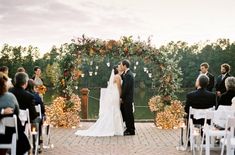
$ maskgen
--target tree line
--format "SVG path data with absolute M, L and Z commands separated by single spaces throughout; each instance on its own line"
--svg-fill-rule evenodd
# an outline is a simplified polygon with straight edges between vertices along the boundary
M 174 57 L 180 59 L 179 64 L 178 64 L 181 69 L 182 73 L 182 88 L 194 87 L 194 82 L 199 73 L 199 67 L 202 62 L 208 62 L 210 66 L 209 70 L 216 78 L 220 73 L 220 65 L 224 63 L 228 63 L 231 67 L 231 74 L 235 76 L 235 60 L 234 62 L 235 54 L 235 42 L 232 42 L 228 39 L 218 39 L 217 41 L 211 42 L 208 41 L 204 42 L 197 43 L 190 45 L 188 43 L 183 41 L 171 42 L 158 48 L 158 49 L 167 53 L 170 57 Z M 27 47 L 19 46 L 13 46 L 6 44 L 4 44 L 1 49 L 0 58 L 0 66 L 7 66 L 9 69 L 9 77 L 13 78 L 15 74 L 18 67 L 24 67 L 31 78 L 33 74 L 33 70 L 34 66 L 40 66 L 42 70 L 43 78 L 47 86 L 51 87 L 55 85 L 56 77 L 54 75 L 56 71 L 55 69 L 58 65 L 59 60 L 63 57 L 64 46 L 58 47 L 53 46 L 50 51 L 46 53 L 40 58 L 40 52 L 38 48 L 31 45 Z M 89 77 L 90 79 L 85 79 L 80 81 L 82 86 L 87 86 L 88 81 L 91 87 L 101 87 L 107 83 L 107 79 L 102 77 L 107 73 L 107 69 L 106 62 L 98 64 L 99 66 L 97 77 L 99 78 L 94 77 L 94 72 L 93 77 Z M 151 87 L 150 77 L 144 72 L 143 68 L 145 65 L 144 60 L 139 59 L 139 64 L 136 68 L 132 68 L 136 73 L 136 79 L 139 87 Z M 92 67 L 88 65 L 87 68 Z

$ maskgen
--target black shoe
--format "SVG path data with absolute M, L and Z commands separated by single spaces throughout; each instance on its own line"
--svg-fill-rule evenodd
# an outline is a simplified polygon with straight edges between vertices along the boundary
M 126 131 L 124 132 L 124 136 L 136 135 L 135 134 L 135 132 L 134 131 L 130 132 L 131 131 Z

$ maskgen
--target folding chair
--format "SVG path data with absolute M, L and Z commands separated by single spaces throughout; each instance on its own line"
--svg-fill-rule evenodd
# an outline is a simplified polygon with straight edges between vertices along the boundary
M 39 132 L 42 131 L 42 126 L 41 128 L 39 121 L 37 124 L 36 122 L 36 126 L 37 132 L 35 132 L 32 134 L 36 136 L 35 145 L 35 153 L 33 154 L 37 155 L 39 147 L 38 146 L 39 141 L 40 137 Z M 38 114 L 39 112 L 39 116 L 41 122 L 43 118 L 42 117 L 41 105 L 39 104 L 37 105 L 35 105 L 35 109 Z
M 187 138 L 187 141 L 185 142 L 188 142 L 188 138 L 189 138 L 191 151 L 193 151 L 193 154 L 195 154 L 195 147 L 196 147 L 200 148 L 199 147 L 195 142 L 196 142 L 196 138 L 200 138 L 201 136 L 200 131 L 201 133 L 201 131 L 200 127 L 199 129 L 195 128 L 194 124 L 193 123 L 193 119 L 191 118 L 197 119 L 195 120 L 201 119 L 205 119 L 206 117 L 207 112 L 209 111 L 213 111 L 215 108 L 215 107 L 204 109 L 197 109 L 190 107 L 189 111 L 188 122 Z M 186 144 L 187 146 L 187 143 Z
M 42 119 L 42 115 L 41 106 L 40 104 L 36 105 L 35 104 L 35 109 L 38 114 L 39 112 L 39 116 L 41 120 Z
M 226 132 L 225 136 L 221 141 L 222 144 L 221 155 L 225 154 L 224 153 L 224 148 L 226 144 L 226 155 L 232 155 L 232 154 L 234 155 L 235 139 L 234 132 L 235 132 L 234 128 L 235 130 L 235 117 L 229 117 L 226 124 L 225 132 Z
M 30 117 L 29 113 L 29 109 L 23 110 L 24 109 L 20 109 L 19 112 L 19 118 L 22 124 L 23 127 L 24 125 L 25 129 L 25 134 L 27 137 L 30 143 L 32 149 L 33 138 L 33 135 L 31 129 Z M 27 153 L 25 154 L 27 155 Z
M 206 115 L 206 117 L 203 128 L 203 133 L 202 144 L 203 144 L 205 138 L 205 149 L 206 153 L 204 154 L 209 155 L 210 153 L 210 148 L 213 147 L 215 142 L 213 138 L 218 137 L 224 137 L 225 135 L 225 130 L 222 130 L 216 129 L 215 124 L 216 126 L 217 122 L 220 122 L 220 126 L 223 121 L 225 125 L 226 115 L 224 115 L 229 113 L 227 111 L 217 110 L 215 111 L 208 111 Z M 207 124 L 207 120 L 211 120 L 211 125 Z M 202 150 L 204 145 L 202 145 L 201 146 L 201 153 L 202 155 Z
M 19 118 L 22 124 L 22 126 L 25 126 L 25 133 L 29 140 L 31 141 L 32 139 L 31 127 L 30 118 L 29 111 L 27 108 L 26 110 L 20 109 L 19 112 Z
M 5 117 L 0 120 L 0 122 L 3 126 L 4 127 L 15 127 L 15 131 L 16 131 L 12 136 L 12 142 L 9 144 L 0 144 L 0 149 L 10 149 L 11 151 L 11 155 L 16 155 L 16 150 L 18 135 L 17 119 L 16 115 L 13 115 L 13 117 Z

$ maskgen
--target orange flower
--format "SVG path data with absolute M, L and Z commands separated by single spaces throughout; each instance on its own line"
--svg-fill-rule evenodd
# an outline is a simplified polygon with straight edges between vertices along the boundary
M 38 93 L 41 94 L 46 94 L 44 93 L 48 90 L 47 89 L 44 85 L 39 85 L 38 87 L 37 85 Z

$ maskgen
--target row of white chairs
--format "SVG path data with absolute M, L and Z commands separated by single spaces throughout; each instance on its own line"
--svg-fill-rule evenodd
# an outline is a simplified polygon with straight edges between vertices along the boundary
M 31 145 L 31 149 L 33 146 L 33 136 L 37 137 L 36 138 L 35 145 L 35 150 L 34 154 L 37 155 L 38 153 L 39 132 L 39 124 L 36 125 L 36 130 L 34 131 L 32 131 L 30 120 L 29 110 L 28 109 L 24 110 L 20 109 L 19 112 L 19 118 L 23 126 L 25 126 L 25 133 L 28 138 Z M 9 144 L 0 144 L 0 149 L 10 149 L 12 155 L 16 155 L 16 149 L 18 136 L 17 117 L 15 114 L 13 117 L 5 117 L 0 120 L 0 126 L 3 131 L 1 132 L 5 131 L 5 127 L 15 127 L 15 132 L 12 137 L 12 142 Z M 36 105 L 35 108 L 36 111 L 39 115 L 40 119 L 44 119 L 42 117 L 41 107 L 40 105 Z M 49 144 L 49 135 L 47 141 Z M 27 155 L 28 153 L 24 154 Z M 0 133 L 3 134 L 5 133 Z
M 32 125 L 31 127 L 30 118 L 29 111 L 28 109 L 24 110 L 20 109 L 19 117 L 23 126 L 25 126 L 25 133 L 28 138 L 31 145 L 31 148 L 33 148 L 33 143 L 35 144 L 35 148 L 34 153 L 36 155 L 38 154 L 38 150 L 39 134 L 39 125 L 40 124 L 36 123 L 36 130 L 35 127 L 32 131 Z M 39 105 L 35 105 L 35 109 L 36 111 L 39 115 L 40 119 L 42 119 L 42 117 L 41 106 Z M 37 137 L 36 138 L 35 143 L 33 140 L 33 136 Z M 27 153 L 25 154 L 27 155 Z
M 235 115 L 235 111 L 232 110 L 230 106 L 222 106 L 217 110 L 216 111 L 214 107 L 206 109 L 197 109 L 190 107 L 188 121 L 188 134 L 186 138 L 189 139 L 191 147 L 190 146 L 191 150 L 195 155 L 195 148 L 200 148 L 200 154 L 202 154 L 203 147 L 204 149 L 205 147 L 205 154 L 208 155 L 210 154 L 210 150 L 212 147 L 215 148 L 214 143 L 215 143 L 214 139 L 219 137 L 221 138 L 226 136 L 226 130 L 219 130 L 215 128 L 216 124 L 224 128 L 227 120 L 228 120 L 228 118 L 232 116 L 233 118 Z M 195 119 L 204 119 L 204 124 L 200 129 L 196 128 L 194 123 L 193 125 L 193 122 L 192 117 Z M 203 132 L 203 135 L 201 140 L 199 143 L 199 145 L 197 144 L 201 137 L 201 133 L 199 132 Z M 207 122 L 209 119 L 211 122 L 209 125 Z M 205 139 L 205 146 L 203 143 Z

